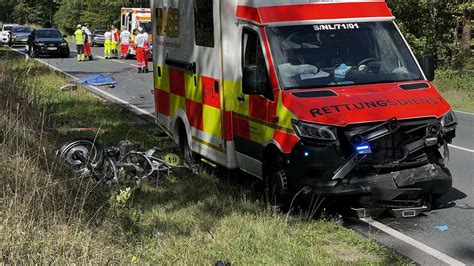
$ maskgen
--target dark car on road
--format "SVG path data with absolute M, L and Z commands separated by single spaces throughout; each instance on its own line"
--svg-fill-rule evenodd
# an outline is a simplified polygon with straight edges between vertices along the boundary
M 91 41 L 92 46 L 103 46 L 105 41 L 104 38 L 104 33 L 107 31 L 103 30 L 94 30 L 91 37 L 92 43 Z
M 44 28 L 33 30 L 28 41 L 29 50 L 28 51 L 29 55 L 33 57 L 45 55 L 53 56 L 58 57 L 68 58 L 70 54 L 70 49 L 67 42 L 64 38 L 60 31 L 54 28 Z
M 8 44 L 11 47 L 17 45 L 27 45 L 27 42 L 30 35 L 32 31 L 29 27 L 25 26 L 13 26 L 10 32 L 10 36 Z

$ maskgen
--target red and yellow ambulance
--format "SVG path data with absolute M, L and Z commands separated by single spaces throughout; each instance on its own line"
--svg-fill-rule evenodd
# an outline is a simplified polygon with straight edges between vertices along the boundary
M 433 85 L 434 71 L 432 56 L 424 56 L 418 63 L 394 21 L 393 16 L 384 0 L 153 0 L 152 6 L 154 42 L 154 62 L 156 114 L 158 124 L 168 132 L 187 154 L 195 153 L 215 164 L 231 169 L 239 169 L 266 181 L 272 195 L 291 195 L 301 190 L 325 196 L 359 196 L 364 206 L 403 206 L 422 207 L 424 200 L 445 194 L 451 188 L 452 178 L 446 166 L 448 145 L 454 137 L 457 120 L 450 106 Z
M 149 38 L 150 44 L 152 41 L 152 20 L 151 22 L 152 17 L 150 8 L 135 8 L 121 7 L 121 21 L 120 30 L 122 31 L 127 30 L 133 35 L 138 28 L 142 28 L 146 32 L 149 34 Z M 132 56 L 136 56 L 136 49 L 134 45 L 130 45 L 128 54 Z M 132 39 L 132 41 L 134 40 L 134 36 Z

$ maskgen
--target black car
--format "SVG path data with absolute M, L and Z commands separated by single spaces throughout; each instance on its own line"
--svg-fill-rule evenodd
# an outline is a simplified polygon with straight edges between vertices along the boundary
M 11 47 L 15 45 L 27 45 L 27 42 L 30 35 L 32 31 L 29 27 L 25 26 L 13 26 L 10 32 L 10 36 L 8 44 Z
M 92 46 L 103 46 L 105 41 L 104 36 L 104 32 L 105 34 L 106 30 L 94 30 L 91 36 L 92 43 L 91 41 Z
M 53 28 L 42 28 L 33 30 L 28 41 L 29 50 L 28 51 L 29 55 L 33 57 L 44 55 L 54 56 L 59 57 L 68 58 L 70 54 L 70 49 L 67 42 L 62 34 L 57 29 Z

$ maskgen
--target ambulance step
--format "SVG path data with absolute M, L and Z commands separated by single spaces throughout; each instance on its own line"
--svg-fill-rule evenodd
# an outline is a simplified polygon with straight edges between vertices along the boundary
M 202 162 L 214 168 L 217 168 L 217 164 L 214 163 L 207 160 L 203 158 L 201 158 L 201 162 Z

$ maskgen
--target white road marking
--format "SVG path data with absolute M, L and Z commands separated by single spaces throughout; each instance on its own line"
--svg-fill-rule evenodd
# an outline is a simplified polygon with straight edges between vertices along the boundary
M 123 64 L 124 64 L 126 63 L 116 59 L 114 59 L 111 61 L 117 62 Z
M 370 219 L 361 219 L 361 220 L 374 227 L 402 241 L 428 254 L 449 265 L 465 265 L 465 264 L 443 253 L 424 244 L 396 230 L 377 221 L 373 220 L 369 218 Z
M 449 143 L 449 147 L 457 149 L 468 152 L 473 153 L 474 153 L 474 150 L 458 146 L 450 144 Z
M 454 110 L 454 112 L 463 114 L 470 115 L 474 116 L 474 113 L 467 112 L 463 111 Z

